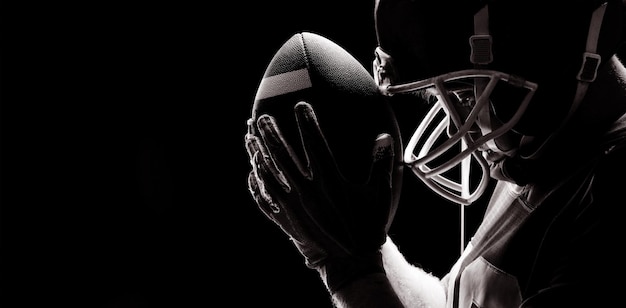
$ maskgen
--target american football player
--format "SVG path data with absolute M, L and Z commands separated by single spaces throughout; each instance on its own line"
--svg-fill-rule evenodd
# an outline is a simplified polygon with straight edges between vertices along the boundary
M 462 207 L 469 206 L 488 190 L 491 195 L 482 221 L 447 274 L 440 278 L 408 262 L 381 225 L 387 220 L 367 220 L 378 234 L 339 251 L 335 246 L 345 240 L 338 231 L 351 227 L 318 223 L 320 210 L 329 206 L 340 207 L 347 200 L 362 200 L 365 212 L 372 207 L 392 208 L 393 198 L 356 198 L 350 194 L 364 194 L 363 190 L 341 186 L 342 192 L 324 193 L 324 181 L 335 181 L 334 164 L 315 161 L 333 159 L 328 147 L 306 147 L 306 164 L 289 149 L 295 145 L 283 138 L 280 124 L 269 115 L 257 117 L 251 124 L 260 134 L 245 139 L 252 166 L 248 183 L 252 195 L 261 208 L 298 209 L 289 219 L 273 219 L 292 239 L 305 258 L 320 261 L 306 264 L 318 271 L 336 307 L 613 307 L 622 305 L 625 287 L 621 248 L 626 230 L 623 220 L 626 200 L 621 193 L 626 186 L 626 69 L 616 54 L 626 37 L 624 24 L 625 2 L 617 0 L 540 1 L 536 0 L 493 1 L 471 0 L 376 0 L 375 19 L 378 44 L 374 56 L 372 75 L 381 93 L 392 102 L 399 97 L 411 97 L 416 104 L 426 104 L 429 111 L 415 122 L 416 132 L 407 140 L 391 140 L 387 134 L 374 147 L 381 148 L 394 141 L 404 143 L 404 152 L 384 151 L 390 155 L 401 155 L 406 167 L 437 195 Z M 323 146 L 324 133 L 315 116 L 315 108 L 303 104 L 296 108 L 301 134 Z M 417 244 L 420 237 L 437 236 L 437 226 L 430 234 L 415 234 Z M 390 172 L 375 172 L 371 177 L 383 177 Z M 493 191 L 487 189 L 487 182 L 496 181 Z M 424 252 L 435 253 L 428 247 L 420 247 Z

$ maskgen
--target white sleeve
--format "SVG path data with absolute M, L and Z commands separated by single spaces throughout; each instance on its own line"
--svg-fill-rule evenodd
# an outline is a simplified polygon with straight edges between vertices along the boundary
M 418 267 L 413 265 L 408 262 L 389 237 L 386 242 L 382 247 L 383 265 L 387 276 L 394 290 L 397 294 L 406 308 L 427 308 L 442 308 L 446 306 L 446 294 L 445 289 L 440 279 Z

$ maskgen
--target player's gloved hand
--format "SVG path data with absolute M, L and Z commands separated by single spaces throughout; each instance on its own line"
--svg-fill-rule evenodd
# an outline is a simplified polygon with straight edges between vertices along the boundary
M 300 160 L 283 137 L 273 118 L 268 115 L 259 116 L 257 123 L 262 139 L 247 133 L 245 142 L 253 169 L 248 178 L 250 192 L 264 214 L 283 230 L 304 257 L 307 266 L 318 270 L 330 291 L 334 293 L 346 283 L 362 275 L 383 272 L 380 249 L 386 238 L 392 205 L 393 140 L 389 134 L 381 134 L 376 140 L 372 140 L 372 164 L 362 168 L 370 168 L 370 178 L 361 183 L 349 182 L 342 176 L 310 105 L 306 103 L 300 103 L 294 108 L 307 160 Z

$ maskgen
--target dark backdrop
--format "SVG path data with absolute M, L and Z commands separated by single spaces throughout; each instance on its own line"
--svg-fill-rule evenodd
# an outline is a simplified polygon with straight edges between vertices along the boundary
M 254 94 L 266 65 L 283 42 L 298 31 L 316 31 L 343 46 L 369 69 L 375 45 L 373 22 L 373 1 L 319 1 L 307 3 L 290 1 L 210 3 L 137 1 L 63 4 L 40 4 L 2 12 L 13 22 L 3 18 L 2 127 L 2 298 L 7 307 L 32 307 L 37 304 L 84 307 L 205 307 L 224 306 L 332 307 L 316 273 L 306 268 L 299 254 L 279 229 L 263 216 L 249 196 L 245 183 L 249 165 L 242 142 Z M 445 273 L 458 254 L 458 208 L 438 200 L 412 177 L 407 176 L 402 203 L 391 233 L 410 260 L 437 274 Z M 468 210 L 468 230 L 474 228 L 483 207 L 479 204 Z

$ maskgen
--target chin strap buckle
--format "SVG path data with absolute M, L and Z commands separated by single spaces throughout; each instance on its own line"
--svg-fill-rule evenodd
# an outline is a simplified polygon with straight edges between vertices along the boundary
M 489 35 L 478 34 L 470 36 L 469 42 L 471 47 L 471 51 L 470 60 L 472 64 L 479 65 L 487 65 L 493 61 L 492 44 L 492 37 Z
M 600 65 L 601 61 L 601 56 L 595 53 L 587 52 L 583 52 L 583 61 L 580 69 L 577 76 L 577 80 L 584 82 L 593 82 L 596 78 L 598 69 Z
M 490 64 L 493 60 L 492 43 L 492 37 L 489 30 L 489 12 L 488 5 L 485 5 L 482 9 L 477 12 L 474 17 L 474 34 L 469 39 L 469 43 L 471 48 L 470 61 L 476 66 L 482 66 Z

